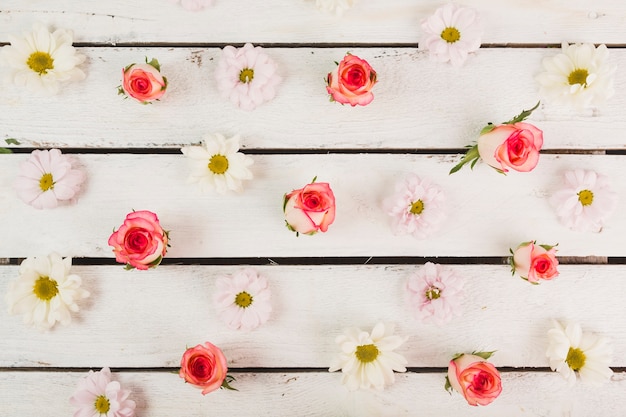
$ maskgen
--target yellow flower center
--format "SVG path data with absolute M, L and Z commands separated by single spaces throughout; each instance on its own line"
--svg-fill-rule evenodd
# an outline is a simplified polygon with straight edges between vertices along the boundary
M 101 414 L 106 414 L 110 409 L 110 402 L 106 396 L 102 395 L 101 395 L 96 398 L 95 404 L 94 402 L 94 407 L 97 412 Z
M 587 87 L 587 83 L 586 81 L 589 74 L 587 69 L 576 69 L 570 73 L 568 77 L 568 83 L 571 85 L 579 84 L 586 88 Z
M 27 60 L 27 64 L 30 69 L 37 73 L 41 75 L 47 73 L 47 71 L 54 68 L 53 59 L 49 53 L 37 51 L 31 54 Z
M 209 162 L 208 166 L 209 170 L 215 174 L 224 174 L 228 170 L 229 164 L 228 159 L 222 155 L 217 154 L 212 156 Z
M 585 364 L 586 360 L 586 356 L 583 351 L 577 348 L 570 347 L 566 358 L 566 362 L 570 368 L 574 371 L 579 371 Z
M 424 204 L 422 200 L 417 200 L 411 204 L 410 213 L 414 214 L 415 215 L 419 215 L 423 212 L 424 208 Z
M 367 345 L 363 345 L 357 346 L 355 354 L 358 360 L 363 363 L 368 363 L 372 362 L 376 359 L 379 354 L 378 348 L 373 344 L 369 344 Z
M 244 291 L 236 295 L 235 300 L 235 304 L 240 307 L 245 309 L 251 305 L 253 301 L 253 297 L 248 293 Z
M 580 203 L 584 206 L 587 206 L 592 204 L 594 196 L 592 191 L 588 190 L 582 190 L 576 195 L 578 195 L 578 199 Z
M 248 83 L 252 81 L 254 77 L 254 69 L 248 68 L 244 68 L 240 73 L 239 78 L 242 83 Z
M 459 30 L 453 27 L 446 27 L 441 33 L 440 37 L 444 40 L 449 43 L 453 43 L 457 42 L 460 38 L 461 36 Z
M 56 281 L 51 279 L 46 276 L 42 276 L 35 281 L 33 288 L 33 292 L 39 299 L 44 301 L 48 301 L 55 297 L 58 293 L 58 286 Z
M 428 289 L 425 294 L 428 299 L 431 300 L 440 298 L 441 294 L 441 290 L 438 288 L 433 286 Z
M 52 174 L 48 173 L 45 173 L 41 178 L 39 183 L 41 191 L 47 191 L 50 189 L 54 188 L 54 182 Z

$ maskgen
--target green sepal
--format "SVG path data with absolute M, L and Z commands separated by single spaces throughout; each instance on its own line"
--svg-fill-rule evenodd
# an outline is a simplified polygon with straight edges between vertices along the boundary
M 496 126 L 493 123 L 489 122 L 481 131 L 479 135 L 482 135 L 490 132 L 495 129 Z
M 451 359 L 451 361 L 454 361 L 464 355 L 466 353 L 456 353 Z
M 445 383 L 444 388 L 451 396 L 453 392 L 453 389 L 450 383 L 448 376 L 446 375 L 445 379 Z
M 533 282 L 529 281 L 527 277 L 521 277 L 521 279 L 522 279 L 533 285 L 539 285 L 539 283 L 537 282 Z
M 135 267 L 129 264 L 126 264 L 124 268 L 125 270 L 129 271 L 133 269 L 135 269 Z
M 124 68 L 123 72 L 125 73 L 134 65 L 136 64 L 134 63 L 128 65 Z
M 558 246 L 558 243 L 554 245 L 550 245 L 542 244 L 537 246 L 539 246 L 543 248 L 548 251 L 557 246 Z
M 9 139 L 5 139 L 6 144 L 13 145 L 20 145 L 20 143 L 17 139 L 13 138 L 7 138 Z
M 311 185 L 313 182 L 314 184 L 317 179 L 317 176 L 314 176 L 314 177 L 311 182 Z
M 524 121 L 524 120 L 532 114 L 532 112 L 538 108 L 540 104 L 539 100 L 536 105 L 532 108 L 528 110 L 524 110 L 518 115 L 508 121 L 503 123 L 504 124 L 512 124 Z
M 230 385 L 230 383 L 236 380 L 235 377 L 231 376 L 232 375 L 227 375 L 223 381 L 220 387 L 220 388 L 230 390 L 237 391 L 239 390 L 235 388 Z
M 458 171 L 466 164 L 470 162 L 472 163 L 470 167 L 473 168 L 477 160 L 480 159 L 480 155 L 478 151 L 478 147 L 479 146 L 475 145 L 470 147 L 460 162 L 456 165 L 450 170 L 449 175 L 454 173 Z
M 122 86 L 118 86 L 117 89 L 118 91 L 118 95 L 122 95 L 126 96 L 123 98 L 127 98 L 126 93 Z
M 149 268 L 154 268 L 160 264 L 163 258 L 164 257 L 160 256 L 158 258 L 153 261 L 149 264 L 148 265 Z
M 475 351 L 470 354 L 477 356 L 478 356 L 486 360 L 487 360 L 497 351 L 489 351 L 485 352 L 479 351 Z
M 152 60 L 148 62 L 147 57 L 145 57 L 145 60 L 147 64 L 153 67 L 158 71 L 160 72 L 160 65 L 157 59 L 156 58 L 152 58 Z
M 285 193 L 283 197 L 283 212 L 285 212 L 287 202 L 288 202 L 287 194 Z

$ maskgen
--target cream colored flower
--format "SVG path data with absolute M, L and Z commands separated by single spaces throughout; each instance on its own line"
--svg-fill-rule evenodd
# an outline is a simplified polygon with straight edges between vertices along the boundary
M 607 381 L 612 376 L 613 372 L 609 367 L 612 356 L 612 348 L 607 338 L 589 333 L 583 333 L 581 326 L 576 323 L 569 323 L 565 326 L 555 320 L 554 327 L 548 331 L 549 345 L 546 354 L 549 359 L 551 369 L 562 374 L 570 385 L 575 385 L 578 376 L 581 381 L 597 385 Z
M 230 276 L 222 276 L 216 279 L 216 292 L 214 296 L 214 302 L 219 316 L 231 329 L 248 331 L 256 328 L 267 321 L 272 310 L 270 299 L 271 293 L 267 278 L 258 274 L 253 268 L 245 268 Z
M 239 135 L 227 139 L 222 134 L 204 135 L 202 146 L 185 146 L 180 151 L 191 160 L 193 171 L 188 181 L 198 183 L 202 191 L 209 189 L 215 189 L 218 193 L 223 194 L 230 190 L 239 192 L 243 191 L 242 180 L 249 180 L 253 178 L 253 173 L 247 168 L 253 164 L 252 158 L 239 152 Z
M 378 323 L 373 329 L 371 334 L 358 328 L 347 328 L 344 334 L 337 337 L 335 342 L 341 347 L 341 354 L 332 361 L 329 371 L 333 372 L 341 369 L 343 373 L 342 382 L 350 391 L 373 388 L 381 390 L 395 381 L 394 371 L 399 372 L 405 372 L 406 359 L 401 355 L 393 351 L 405 342 L 406 338 L 393 335 L 393 326 L 386 326 L 382 323 Z
M 0 52 L 0 56 L 3 62 L 11 68 L 10 79 L 18 86 L 25 86 L 29 91 L 49 96 L 59 93 L 59 83 L 68 81 L 81 80 L 85 78 L 85 73 L 76 67 L 85 61 L 85 56 L 76 53 L 73 45 L 73 35 L 71 31 L 60 29 L 50 33 L 46 27 L 40 24 L 35 24 L 32 33 L 24 33 L 23 37 L 9 36 L 10 45 L 4 46 Z
M 609 51 L 605 45 L 601 45 L 596 48 L 593 44 L 572 44 L 562 43 L 562 53 L 555 56 L 543 59 L 542 63 L 545 71 L 534 77 L 540 86 L 539 93 L 548 103 L 565 106 L 580 111 L 586 108 L 596 108 L 601 106 L 614 94 L 613 83 L 616 66 L 608 63 Z
M 89 292 L 81 288 L 81 277 L 70 273 L 71 257 L 62 258 L 57 253 L 53 253 L 48 256 L 27 258 L 21 264 L 19 270 L 19 278 L 15 281 L 10 283 L 6 297 L 9 314 L 24 314 L 24 323 L 31 324 L 43 330 L 52 328 L 57 321 L 64 325 L 68 325 L 71 321 L 71 312 L 78 312 L 79 308 L 76 301 L 88 297 Z

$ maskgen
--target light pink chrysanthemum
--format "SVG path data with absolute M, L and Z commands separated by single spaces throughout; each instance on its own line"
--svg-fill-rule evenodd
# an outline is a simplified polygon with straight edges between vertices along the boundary
M 214 298 L 219 317 L 231 328 L 248 331 L 256 328 L 267 321 L 272 310 L 270 301 L 271 293 L 267 279 L 257 273 L 254 269 L 246 268 L 230 276 L 219 277 L 216 282 L 217 292 Z
M 86 177 L 81 170 L 73 169 L 70 157 L 64 155 L 57 149 L 51 150 L 34 150 L 29 159 L 21 164 L 20 173 L 15 183 L 15 188 L 20 199 L 38 209 L 49 208 L 54 208 L 58 206 L 58 201 L 72 200 Z
M 276 89 L 282 80 L 277 73 L 277 65 L 271 58 L 264 53 L 262 47 L 255 47 L 248 42 L 241 48 L 236 48 L 232 46 L 226 46 L 223 50 L 221 59 L 215 72 L 218 89 L 223 97 L 228 99 L 238 107 L 244 110 L 252 110 L 263 103 L 273 99 L 276 94 Z
M 563 187 L 552 195 L 550 202 L 555 209 L 560 220 L 564 225 L 573 230 L 597 232 L 601 231 L 605 221 L 613 212 L 617 205 L 617 193 L 611 189 L 608 177 L 589 170 L 578 169 L 565 172 L 563 180 Z
M 171 3 L 179 4 L 187 10 L 192 11 L 199 11 L 203 9 L 212 5 L 213 0 L 170 0 Z
M 131 417 L 135 416 L 135 409 L 136 405 L 134 401 L 127 399 L 132 391 L 122 389 L 120 383 L 116 381 L 111 381 L 111 373 L 109 368 L 105 367 L 100 371 L 95 372 L 90 370 L 87 376 L 78 381 L 77 389 L 69 400 L 71 405 L 79 408 L 74 412 L 74 417 Z
M 455 66 L 461 66 L 467 58 L 469 53 L 478 50 L 481 44 L 482 29 L 480 24 L 479 17 L 475 10 L 469 8 L 459 7 L 450 3 L 437 9 L 433 15 L 422 20 L 421 25 L 425 35 L 419 44 L 420 49 L 428 49 L 431 58 L 438 62 L 450 62 Z
M 396 185 L 396 193 L 383 201 L 383 207 L 386 213 L 392 217 L 392 229 L 396 235 L 411 234 L 416 238 L 423 239 L 437 231 L 441 222 L 446 218 L 443 211 L 445 196 L 442 190 L 428 179 L 420 179 L 416 174 L 409 174 L 405 179 Z
M 424 322 L 432 322 L 438 325 L 442 325 L 449 322 L 456 316 L 460 316 L 464 281 L 453 269 L 437 264 L 427 262 L 420 270 L 411 275 L 406 284 L 409 306 L 416 317 Z

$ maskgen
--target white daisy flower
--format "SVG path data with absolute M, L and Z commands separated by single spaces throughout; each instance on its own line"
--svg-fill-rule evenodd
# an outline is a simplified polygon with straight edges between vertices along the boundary
M 268 282 L 266 278 L 257 274 L 254 269 L 246 268 L 236 273 L 231 277 L 219 277 L 216 282 L 217 291 L 214 297 L 214 301 L 220 318 L 231 328 L 248 331 L 256 328 L 267 321 L 272 310 L 270 300 L 271 294 Z
M 476 11 L 470 8 L 460 7 L 450 3 L 437 9 L 434 15 L 422 20 L 421 27 L 425 35 L 419 44 L 419 48 L 428 50 L 431 58 L 438 62 L 450 62 L 455 66 L 461 66 L 467 58 L 469 53 L 474 52 L 480 48 L 481 43 L 482 29 L 479 17 Z
M 57 253 L 53 253 L 48 256 L 27 258 L 21 264 L 19 270 L 19 277 L 16 281 L 9 283 L 8 291 L 5 298 L 8 305 L 8 314 L 24 314 L 24 323 L 33 325 L 43 330 L 52 328 L 57 321 L 64 325 L 68 325 L 71 321 L 71 312 L 78 312 L 79 308 L 76 301 L 88 297 L 90 292 L 80 288 L 82 279 L 77 275 L 70 274 L 71 258 L 62 258 Z
M 134 417 L 136 405 L 135 401 L 128 399 L 131 391 L 122 388 L 119 382 L 111 380 L 111 373 L 109 368 L 105 367 L 100 371 L 95 372 L 90 370 L 87 376 L 79 380 L 76 390 L 69 401 L 71 405 L 78 408 L 74 414 L 74 417 Z
M 351 8 L 358 0 L 315 0 L 317 8 L 321 10 L 329 13 L 333 13 L 337 15 L 341 15 L 347 10 Z
M 614 94 L 613 83 L 614 75 L 617 67 L 608 63 L 609 52 L 605 45 L 601 45 L 596 48 L 593 44 L 572 44 L 562 43 L 562 53 L 555 56 L 543 59 L 542 63 L 545 71 L 534 77 L 540 86 L 539 92 L 546 102 L 565 106 L 580 111 L 586 108 L 596 108 L 601 106 Z
M 569 323 L 564 327 L 561 323 L 554 321 L 554 327 L 548 331 L 549 345 L 546 353 L 552 370 L 561 373 L 570 385 L 575 385 L 578 376 L 581 381 L 597 385 L 609 380 L 613 373 L 609 367 L 612 357 L 612 348 L 608 339 L 591 333 L 583 333 L 581 326 L 576 323 Z
M 570 229 L 580 231 L 600 232 L 606 220 L 613 212 L 617 205 L 618 194 L 611 189 L 608 177 L 589 170 L 578 169 L 565 172 L 563 180 L 563 187 L 554 193 L 550 198 L 550 202 L 555 209 L 560 221 Z
M 395 380 L 394 372 L 405 372 L 406 359 L 401 355 L 393 351 L 405 342 L 406 338 L 393 335 L 393 326 L 386 326 L 382 323 L 378 323 L 373 329 L 371 334 L 356 328 L 347 328 L 344 334 L 337 337 L 335 342 L 341 347 L 341 354 L 332 361 L 329 372 L 333 372 L 341 369 L 343 374 L 342 382 L 350 391 L 373 388 L 381 390 L 387 385 L 391 385 Z
M 0 57 L 11 69 L 10 79 L 18 86 L 24 86 L 30 91 L 44 95 L 50 96 L 58 93 L 60 82 L 80 80 L 85 79 L 85 73 L 76 66 L 84 62 L 86 56 L 76 53 L 73 44 L 73 32 L 59 28 L 51 34 L 46 27 L 40 24 L 35 24 L 32 33 L 24 33 L 22 38 L 11 35 L 7 36 L 11 44 L 3 47 L 0 53 Z
M 253 178 L 253 173 L 247 168 L 253 164 L 252 158 L 239 152 L 239 135 L 228 139 L 220 134 L 208 134 L 203 137 L 203 142 L 201 146 L 185 146 L 180 151 L 191 160 L 194 169 L 188 181 L 198 183 L 202 191 L 209 189 L 215 189 L 218 193 L 223 194 L 230 190 L 239 192 L 243 191 L 242 180 L 249 180 Z
M 397 235 L 410 234 L 419 239 L 424 239 L 438 230 L 441 223 L 445 218 L 444 208 L 445 196 L 442 190 L 428 179 L 420 179 L 416 174 L 410 174 L 402 181 L 397 183 L 395 189 L 396 193 L 384 200 L 383 207 L 386 213 L 392 217 L 392 230 Z
M 221 58 L 215 71 L 215 76 L 217 83 L 218 89 L 223 97 L 228 99 L 238 107 L 244 110 L 252 110 L 265 102 L 272 100 L 276 94 L 276 89 L 282 79 L 277 73 L 277 65 L 269 56 L 264 53 L 262 47 L 255 47 L 248 42 L 241 48 L 236 48 L 232 46 L 227 46 L 223 49 Z
M 71 158 L 62 154 L 58 148 L 50 150 L 34 150 L 28 160 L 23 162 L 20 166 L 20 173 L 14 184 L 18 197 L 24 202 L 38 209 L 57 207 L 59 201 L 73 200 L 85 179 L 85 175 L 83 171 L 73 168 Z

